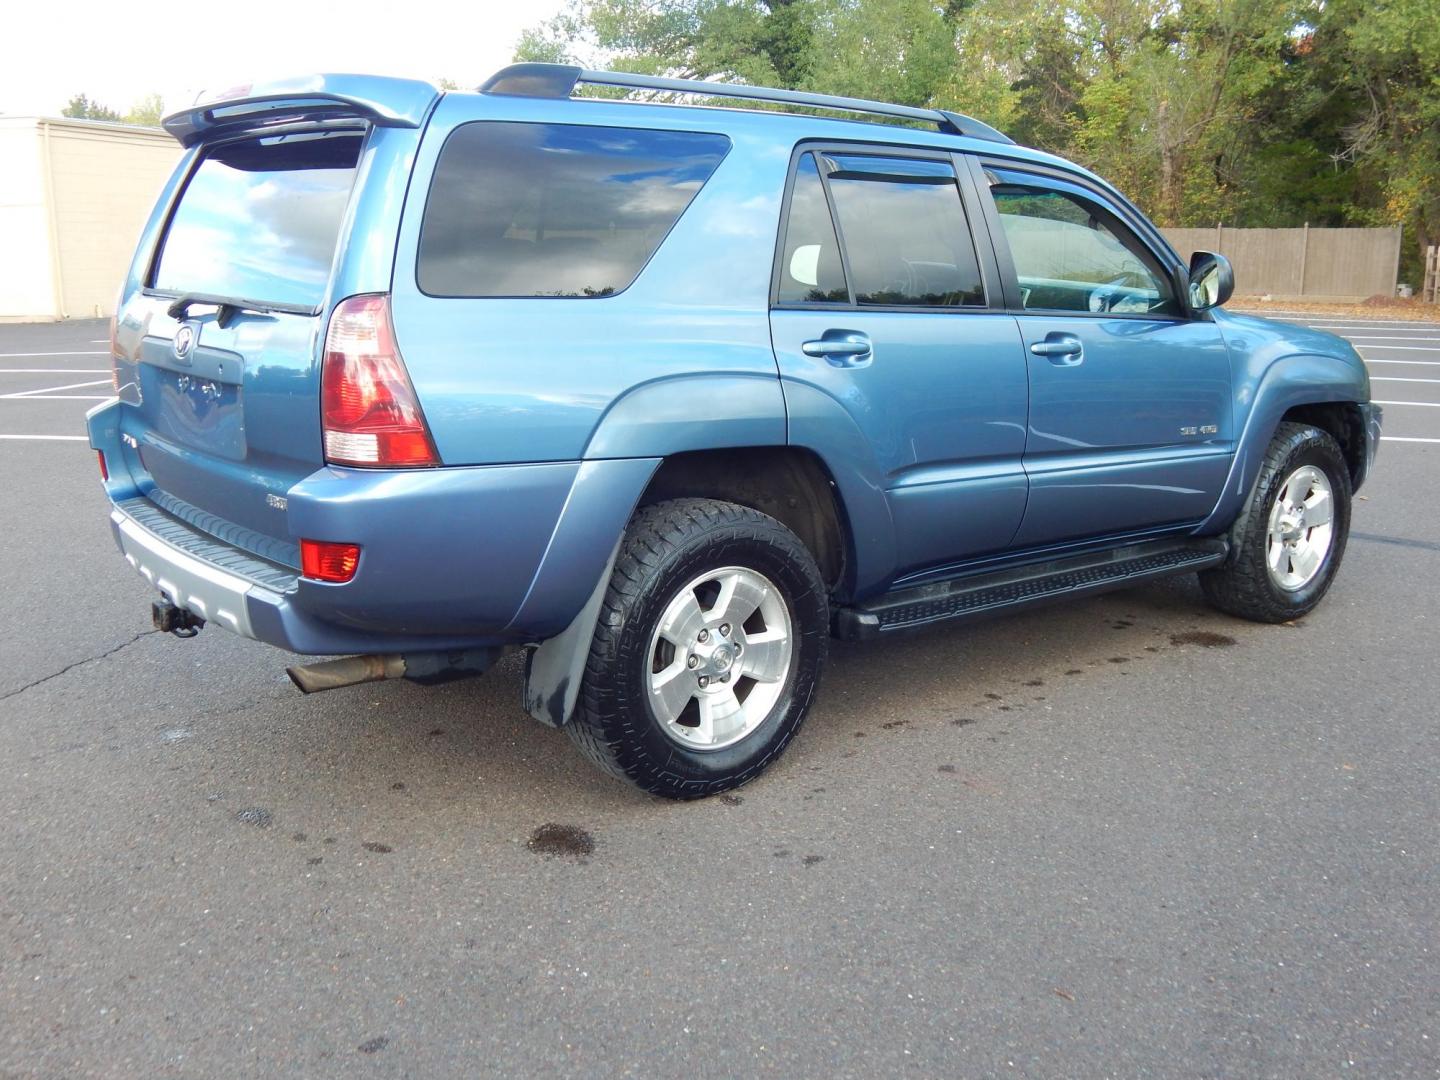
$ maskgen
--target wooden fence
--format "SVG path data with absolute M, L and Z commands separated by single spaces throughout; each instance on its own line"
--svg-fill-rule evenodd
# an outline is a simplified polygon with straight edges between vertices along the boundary
M 1401 228 L 1234 228 L 1217 224 L 1214 228 L 1175 228 L 1162 231 L 1187 261 L 1193 251 L 1206 250 L 1224 254 L 1232 263 L 1236 277 L 1235 294 L 1243 296 L 1270 295 L 1276 298 L 1338 299 L 1357 301 L 1379 294 L 1392 298 L 1396 293 L 1401 242 Z

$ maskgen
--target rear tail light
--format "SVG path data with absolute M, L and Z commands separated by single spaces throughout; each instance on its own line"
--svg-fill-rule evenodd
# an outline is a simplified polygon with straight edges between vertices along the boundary
M 98 465 L 101 477 L 103 482 L 108 482 L 109 478 L 108 467 L 105 456 L 103 451 L 97 450 Z
M 418 467 L 439 465 L 438 455 L 394 338 L 388 296 L 381 294 L 352 296 L 341 302 L 333 311 L 326 338 L 322 374 L 322 415 L 326 461 L 336 464 L 377 467 Z
M 302 575 L 307 578 L 332 583 L 342 583 L 350 581 L 356 573 L 361 550 L 359 545 L 302 539 L 300 543 Z

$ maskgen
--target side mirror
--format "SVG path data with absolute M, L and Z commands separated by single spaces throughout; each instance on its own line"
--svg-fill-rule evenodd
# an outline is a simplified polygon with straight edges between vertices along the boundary
M 1194 311 L 1204 311 L 1224 304 L 1232 296 L 1234 285 L 1234 274 L 1229 260 L 1223 255 L 1205 251 L 1195 251 L 1190 259 L 1188 292 L 1189 306 Z

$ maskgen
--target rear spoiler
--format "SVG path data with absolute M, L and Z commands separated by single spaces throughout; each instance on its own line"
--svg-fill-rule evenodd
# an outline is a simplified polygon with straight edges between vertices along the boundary
M 441 93 L 434 85 L 424 81 L 364 75 L 320 74 L 233 88 L 212 95 L 202 94 L 193 105 L 165 116 L 161 125 L 186 148 L 217 135 L 269 129 L 302 121 L 359 119 L 381 126 L 419 127 Z

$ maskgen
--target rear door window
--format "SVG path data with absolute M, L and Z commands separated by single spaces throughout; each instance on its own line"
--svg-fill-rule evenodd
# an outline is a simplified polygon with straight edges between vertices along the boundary
M 418 287 L 428 295 L 450 297 L 605 297 L 628 288 L 725 155 L 731 143 L 724 135 L 591 126 L 481 121 L 462 125 L 449 136 L 437 162 L 422 222 L 417 269 Z
M 781 304 L 812 303 L 847 303 L 849 298 L 838 242 L 822 181 L 813 154 L 807 152 L 798 163 L 791 195 L 779 276 L 778 299 Z
M 863 306 L 945 307 L 985 305 L 982 278 L 953 168 L 948 161 L 822 152 L 818 157 L 834 204 L 856 304 Z
M 317 308 L 323 300 L 363 141 L 362 135 L 328 133 L 243 139 L 206 150 L 188 179 L 165 233 L 151 284 L 154 289 L 173 294 L 192 293 Z

